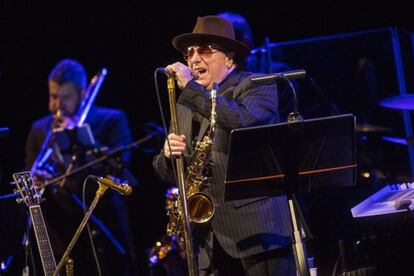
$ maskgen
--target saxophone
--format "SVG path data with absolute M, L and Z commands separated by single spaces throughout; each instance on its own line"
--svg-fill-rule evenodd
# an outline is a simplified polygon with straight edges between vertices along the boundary
M 215 82 L 210 92 L 210 96 L 212 107 L 210 117 L 210 126 L 208 131 L 201 141 L 197 142 L 194 152 L 187 167 L 185 181 L 187 205 L 188 205 L 188 214 L 190 221 L 200 224 L 208 222 L 213 217 L 215 209 L 214 203 L 208 194 L 200 191 L 200 188 L 207 179 L 206 172 L 211 165 L 210 161 L 210 157 L 214 140 L 216 120 L 217 91 L 218 87 Z M 179 196 L 172 197 L 166 207 L 169 218 L 169 222 L 167 226 L 167 236 L 175 236 L 180 242 L 184 242 L 183 231 L 183 217 L 181 212 Z

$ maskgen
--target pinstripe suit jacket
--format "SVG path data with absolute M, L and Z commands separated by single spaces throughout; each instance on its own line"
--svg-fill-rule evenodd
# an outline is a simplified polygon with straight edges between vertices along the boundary
M 224 180 L 226 169 L 229 134 L 232 129 L 260 125 L 275 123 L 279 121 L 277 89 L 275 84 L 263 85 L 253 85 L 250 80 L 250 73 L 234 71 L 219 85 L 217 104 L 217 119 L 215 137 L 211 159 L 214 164 L 212 171 L 212 183 L 204 190 L 211 195 L 215 204 L 215 214 L 211 221 L 211 226 L 215 235 L 223 248 L 228 254 L 236 258 L 245 257 L 291 244 L 291 226 L 287 202 L 285 196 L 273 197 L 264 197 L 230 201 L 224 201 Z M 196 112 L 203 117 L 199 133 L 200 140 L 202 135 L 208 127 L 211 108 L 209 96 L 209 91 L 194 81 L 190 81 L 181 93 L 177 103 L 178 122 L 180 133 L 186 135 L 187 149 L 184 155 L 186 159 L 191 155 L 192 127 L 192 118 Z M 176 182 L 173 177 L 170 163 L 161 152 L 154 158 L 153 163 L 154 168 L 163 181 Z

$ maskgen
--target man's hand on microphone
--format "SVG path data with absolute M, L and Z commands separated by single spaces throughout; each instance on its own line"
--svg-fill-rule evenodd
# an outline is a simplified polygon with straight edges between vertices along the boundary
M 177 82 L 178 88 L 182 89 L 186 86 L 188 82 L 192 80 L 194 77 L 192 70 L 187 66 L 181 62 L 177 62 L 167 66 L 165 69 L 171 71 L 175 74 L 175 78 Z

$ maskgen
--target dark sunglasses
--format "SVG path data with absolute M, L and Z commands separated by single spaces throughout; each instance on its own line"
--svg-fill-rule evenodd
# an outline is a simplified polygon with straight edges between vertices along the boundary
M 211 57 L 213 53 L 220 51 L 214 48 L 210 45 L 198 45 L 196 46 L 191 46 L 185 49 L 185 50 L 183 53 L 185 61 L 187 61 L 193 57 L 196 52 L 202 58 L 209 58 Z

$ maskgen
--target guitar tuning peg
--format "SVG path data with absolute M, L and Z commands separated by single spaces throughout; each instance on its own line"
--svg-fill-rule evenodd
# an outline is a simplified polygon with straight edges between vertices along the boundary
M 18 198 L 16 198 L 16 202 L 19 204 L 23 202 L 24 200 L 20 197 Z
M 8 183 L 10 184 L 8 185 L 15 185 L 17 183 L 13 181 L 12 181 Z

